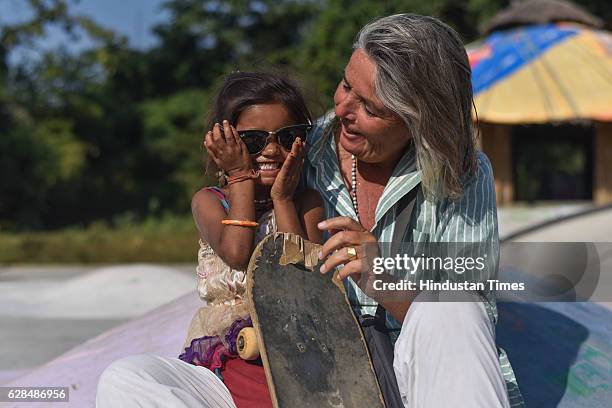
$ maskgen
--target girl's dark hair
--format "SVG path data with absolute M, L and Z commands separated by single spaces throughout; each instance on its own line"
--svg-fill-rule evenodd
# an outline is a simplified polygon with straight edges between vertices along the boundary
M 272 73 L 242 72 L 233 72 L 226 77 L 213 103 L 205 131 L 211 131 L 215 123 L 220 123 L 224 120 L 228 120 L 232 126 L 236 126 L 239 117 L 242 112 L 253 105 L 278 103 L 284 105 L 297 123 L 311 123 L 312 119 L 303 97 L 297 85 L 290 79 L 280 74 Z M 211 159 L 207 159 L 205 166 L 207 174 L 212 174 L 218 170 Z

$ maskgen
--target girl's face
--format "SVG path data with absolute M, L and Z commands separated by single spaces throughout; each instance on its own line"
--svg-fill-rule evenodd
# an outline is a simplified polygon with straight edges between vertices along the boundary
M 335 114 L 340 119 L 341 125 L 339 142 L 345 150 L 353 154 L 359 159 L 368 163 L 392 163 L 400 158 L 411 137 L 407 128 L 398 116 L 385 107 L 376 95 L 374 83 L 375 77 L 375 64 L 364 51 L 357 49 L 353 53 L 349 62 L 345 69 L 343 79 L 338 86 L 334 96 Z
M 285 106 L 279 103 L 272 103 L 270 104 L 263 104 L 253 105 L 244 110 L 239 116 L 235 127 L 237 131 L 250 130 L 263 130 L 268 132 L 272 132 L 281 128 L 297 124 Z M 257 155 L 251 156 L 254 170 L 261 172 L 257 183 L 267 186 L 272 186 L 289 152 L 271 138 L 269 142 L 261 153 Z

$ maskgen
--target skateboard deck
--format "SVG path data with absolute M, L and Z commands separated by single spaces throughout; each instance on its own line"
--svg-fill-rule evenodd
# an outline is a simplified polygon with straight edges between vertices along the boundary
M 373 408 L 385 406 L 362 332 L 347 300 L 343 285 L 329 274 L 323 275 L 318 272 L 318 251 L 320 246 L 311 243 L 294 234 L 276 233 L 265 238 L 256 248 L 250 262 L 247 273 L 247 299 L 273 404 L 276 408 L 301 407 L 330 407 Z

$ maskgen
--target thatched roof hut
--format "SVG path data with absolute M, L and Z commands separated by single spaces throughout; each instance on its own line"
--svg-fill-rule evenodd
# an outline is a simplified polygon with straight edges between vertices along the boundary
M 559 22 L 573 22 L 596 28 L 601 28 L 605 25 L 602 20 L 592 15 L 577 5 L 561 0 L 521 0 L 519 1 L 514 1 L 509 8 L 503 10 L 492 18 L 485 26 L 483 30 L 484 34 L 488 34 L 494 31 L 504 30 L 519 26 L 534 24 L 541 24 Z
M 498 204 L 508 204 L 516 201 L 563 200 L 592 200 L 597 203 L 612 203 L 612 84 L 608 78 L 612 68 L 612 33 L 602 30 L 605 22 L 575 5 L 561 0 L 527 0 L 513 2 L 512 6 L 498 13 L 485 27 L 485 38 L 467 46 L 472 67 L 474 92 L 481 133 L 481 147 L 489 157 L 494 169 Z

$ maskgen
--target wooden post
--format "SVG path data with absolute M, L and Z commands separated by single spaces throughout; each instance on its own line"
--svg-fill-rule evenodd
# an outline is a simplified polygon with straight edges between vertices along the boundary
M 482 150 L 488 157 L 491 162 L 494 173 L 497 202 L 498 205 L 506 205 L 512 203 L 514 199 L 514 185 L 512 167 L 512 156 L 511 127 L 504 125 L 480 123 L 480 135 Z
M 594 192 L 593 196 L 596 204 L 606 204 L 612 202 L 612 122 L 597 122 L 595 129 L 594 164 L 595 168 L 594 175 Z

